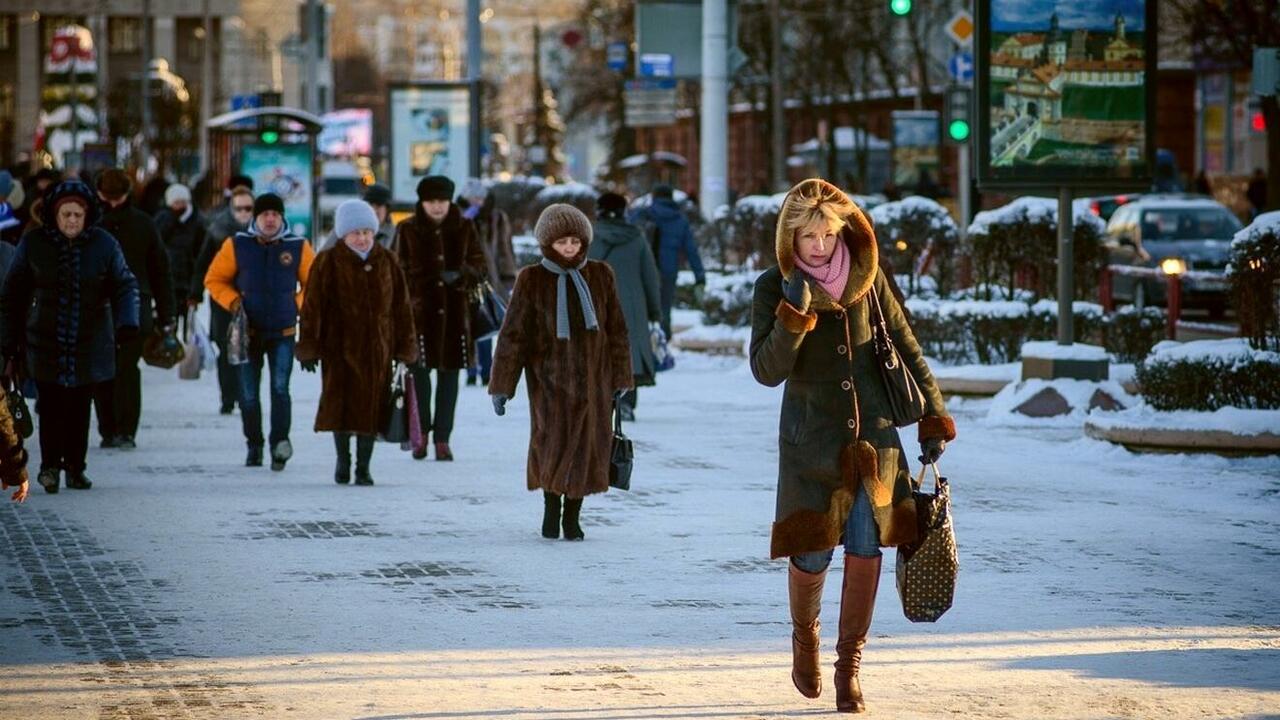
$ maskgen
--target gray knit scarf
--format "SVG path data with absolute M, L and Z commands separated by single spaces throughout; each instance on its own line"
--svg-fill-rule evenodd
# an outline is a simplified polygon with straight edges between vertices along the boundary
M 567 269 L 544 257 L 540 263 L 543 267 L 557 275 L 557 305 L 556 309 L 557 339 L 570 339 L 570 328 L 567 304 L 567 277 L 572 277 L 582 307 L 584 323 L 588 330 L 597 330 L 598 324 L 591 295 L 587 284 L 580 271 L 586 263 L 585 259 L 576 267 Z

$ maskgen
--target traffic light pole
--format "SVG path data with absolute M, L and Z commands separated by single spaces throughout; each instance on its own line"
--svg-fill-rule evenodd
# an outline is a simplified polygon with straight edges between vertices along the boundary
M 700 208 L 704 217 L 712 219 L 719 207 L 728 201 L 727 177 L 728 173 L 727 151 L 728 117 L 727 41 L 728 27 L 727 0 L 704 0 L 702 8 L 702 89 L 700 163 Z
M 960 220 L 959 232 L 961 240 L 966 239 L 968 226 L 972 217 L 972 188 L 970 164 L 970 143 L 966 142 L 957 148 L 958 179 L 958 197 Z

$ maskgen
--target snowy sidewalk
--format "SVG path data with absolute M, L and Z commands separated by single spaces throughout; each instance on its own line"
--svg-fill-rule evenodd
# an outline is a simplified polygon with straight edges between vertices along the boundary
M 144 424 L 136 452 L 90 451 L 91 491 L 47 496 L 37 487 L 27 505 L 0 509 L 0 718 L 750 718 L 824 715 L 835 708 L 831 682 L 840 575 L 833 573 L 826 588 L 823 698 L 807 701 L 791 687 L 784 564 L 766 559 L 773 510 L 779 391 L 757 386 L 742 360 L 684 355 L 658 388 L 641 391 L 638 422 L 626 429 L 637 442 L 636 491 L 588 498 L 583 510 L 586 543 L 540 539 L 541 497 L 523 490 L 528 407 L 521 391 L 506 418 L 495 418 L 482 388 L 462 388 L 453 464 L 415 461 L 384 443 L 374 453 L 375 488 L 334 485 L 330 436 L 310 433 L 320 381 L 295 369 L 294 442 L 298 454 L 284 473 L 245 469 L 238 417 L 218 417 L 214 378 L 184 384 L 169 373 L 145 370 Z M 873 717 L 1071 718 L 1276 717 L 1280 703 L 1280 461 L 1135 455 L 1068 430 L 989 429 L 980 423 L 989 400 L 954 401 L 960 436 L 942 462 L 954 488 L 962 571 L 956 606 L 935 626 L 911 625 L 900 614 L 889 550 L 863 682 Z

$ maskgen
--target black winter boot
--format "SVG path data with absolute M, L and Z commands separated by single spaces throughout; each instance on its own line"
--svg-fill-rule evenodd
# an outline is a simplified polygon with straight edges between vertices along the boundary
M 245 465 L 248 467 L 259 467 L 263 466 L 263 447 L 260 445 L 249 445 L 248 447 Z
M 368 486 L 375 484 L 370 472 L 370 463 L 375 444 L 375 436 L 363 435 L 356 435 L 357 452 L 355 478 L 355 485 Z
M 565 540 L 576 541 L 581 541 L 586 538 L 579 524 L 579 516 L 583 501 L 581 498 L 573 499 L 566 497 L 564 501 L 563 528 Z
M 84 474 L 83 470 L 73 471 L 69 469 L 66 473 L 66 487 L 70 489 L 83 490 L 87 490 L 92 487 L 92 483 Z
M 42 469 L 37 476 L 37 481 L 45 490 L 49 494 L 54 494 L 58 493 L 61 480 L 61 471 L 55 467 L 50 469 Z
M 561 510 L 561 496 L 545 491 L 544 492 L 544 514 L 541 533 L 544 538 L 551 539 L 559 539 L 559 530 Z
M 351 466 L 350 433 L 333 433 L 337 457 L 334 479 L 337 484 L 348 484 L 351 479 Z

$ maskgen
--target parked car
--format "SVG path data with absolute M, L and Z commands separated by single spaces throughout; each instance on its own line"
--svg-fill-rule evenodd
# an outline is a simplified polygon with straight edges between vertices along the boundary
M 1182 282 L 1182 307 L 1207 309 L 1212 317 L 1221 317 L 1228 305 L 1226 270 L 1232 237 L 1243 226 L 1233 213 L 1220 203 L 1202 196 L 1179 194 L 1146 195 L 1117 209 L 1108 223 L 1106 242 L 1110 264 L 1157 268 L 1168 258 L 1181 259 L 1190 273 Z M 1128 301 L 1140 306 L 1166 304 L 1166 282 L 1161 278 L 1139 277 L 1116 273 L 1113 277 L 1112 293 L 1116 301 Z
M 1118 208 L 1140 198 L 1140 194 L 1121 194 L 1119 195 L 1103 196 L 1084 198 L 1083 201 L 1092 214 L 1101 218 L 1104 222 L 1109 221 Z

